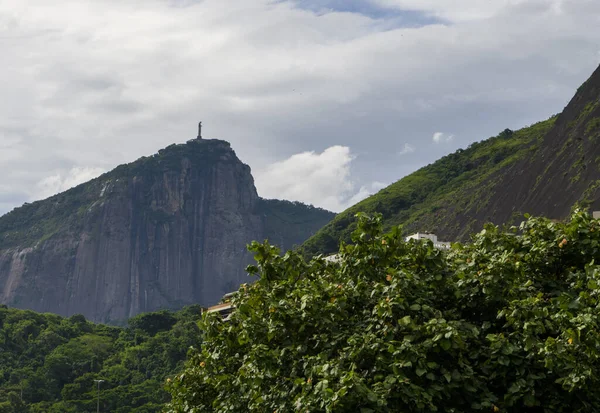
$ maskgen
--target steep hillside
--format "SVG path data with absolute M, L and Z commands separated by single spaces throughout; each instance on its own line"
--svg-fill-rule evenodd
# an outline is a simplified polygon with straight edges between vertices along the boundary
M 118 322 L 141 312 L 164 308 L 179 308 L 187 304 L 210 305 L 248 279 L 243 268 L 253 260 L 245 247 L 250 242 L 267 238 L 285 249 L 301 243 L 331 219 L 332 213 L 303 204 L 259 199 L 249 167 L 239 160 L 227 142 L 219 140 L 191 140 L 186 144 L 172 145 L 151 156 L 117 168 L 89 182 L 45 200 L 25 205 L 0 218 L 0 303 L 18 307 L 67 315 L 81 313 L 93 321 Z
M 330 252 L 336 250 L 339 240 L 348 240 L 355 227 L 354 215 L 360 211 L 369 213 L 378 212 L 383 214 L 386 229 L 402 223 L 408 232 L 415 230 L 435 231 L 445 239 L 457 239 L 469 234 L 477 226 L 476 222 L 458 222 L 460 212 L 470 210 L 485 211 L 489 191 L 493 185 L 495 176 L 512 167 L 537 150 L 543 137 L 553 127 L 556 117 L 547 120 L 514 132 L 506 130 L 497 136 L 471 145 L 466 149 L 461 149 L 405 177 L 338 215 L 304 244 L 303 248 L 309 253 Z
M 386 227 L 403 224 L 406 231 L 433 231 L 446 240 L 463 240 L 471 233 L 479 230 L 484 222 L 508 223 L 525 213 L 563 219 L 577 201 L 594 209 L 600 209 L 600 67 L 578 90 L 575 96 L 560 115 L 514 132 L 507 129 L 495 137 L 471 145 L 465 150 L 459 150 L 407 176 L 340 214 L 302 246 L 308 254 L 336 251 L 339 240 L 347 240 L 354 226 L 354 214 L 359 211 L 383 213 Z

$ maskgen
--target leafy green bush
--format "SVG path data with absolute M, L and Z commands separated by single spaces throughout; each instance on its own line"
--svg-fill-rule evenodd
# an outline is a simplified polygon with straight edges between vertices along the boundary
M 260 277 L 257 283 L 243 287 L 232 297 L 236 309 L 227 323 L 214 314 L 204 316 L 201 326 L 205 333 L 203 345 L 189 360 L 185 372 L 170 381 L 171 412 L 477 412 L 600 412 L 600 348 L 599 321 L 600 267 L 593 260 L 600 256 L 600 222 L 577 210 L 566 223 L 555 223 L 543 218 L 529 218 L 518 227 L 502 228 L 489 225 L 466 245 L 454 244 L 450 252 L 436 251 L 431 243 L 404 242 L 399 227 L 383 236 L 381 216 L 361 216 L 352 245 L 342 245 L 336 264 L 318 257 L 306 263 L 299 254 L 291 251 L 280 257 L 277 249 L 267 244 L 253 244 L 257 265 L 248 269 Z
M 128 320 L 128 326 L 133 329 L 139 329 L 151 336 L 155 336 L 158 332 L 170 330 L 177 320 L 173 314 L 167 310 L 163 310 L 159 311 L 140 314 Z

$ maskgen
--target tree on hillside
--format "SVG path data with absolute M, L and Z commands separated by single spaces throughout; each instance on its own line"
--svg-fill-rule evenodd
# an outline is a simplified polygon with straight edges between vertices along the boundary
M 227 323 L 214 314 L 203 316 L 204 344 L 189 360 L 184 373 L 173 378 L 168 385 L 173 398 L 169 412 L 477 412 L 600 412 L 600 343 L 598 313 L 600 286 L 600 267 L 593 261 L 600 256 L 600 222 L 577 210 L 566 223 L 555 223 L 543 218 L 529 218 L 518 227 L 500 228 L 489 225 L 467 245 L 454 244 L 449 252 L 437 251 L 431 243 L 405 242 L 398 227 L 383 236 L 380 217 L 361 216 L 351 245 L 341 245 L 339 262 L 331 263 L 318 257 L 307 263 L 293 251 L 281 256 L 274 246 L 252 243 L 257 265 L 248 269 L 260 277 L 257 283 L 241 288 L 232 299 L 236 309 Z

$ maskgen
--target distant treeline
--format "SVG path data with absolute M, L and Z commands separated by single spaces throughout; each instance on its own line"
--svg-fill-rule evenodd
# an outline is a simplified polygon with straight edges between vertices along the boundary
M 181 370 L 189 347 L 200 345 L 201 335 L 196 323 L 201 317 L 201 306 L 190 306 L 178 312 L 161 311 L 139 315 L 129 320 L 127 328 L 113 327 L 89 322 L 81 315 L 74 315 L 68 318 L 48 313 L 44 314 L 0 306 L 0 413 L 70 413 L 95 412 L 97 405 L 97 384 L 93 380 L 103 380 L 100 389 L 100 411 L 119 413 L 146 413 L 159 412 L 169 397 L 163 386 L 166 378 Z

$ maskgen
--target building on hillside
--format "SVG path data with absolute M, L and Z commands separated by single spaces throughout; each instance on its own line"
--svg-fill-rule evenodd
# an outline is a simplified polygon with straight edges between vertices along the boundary
M 231 304 L 231 298 L 234 292 L 231 292 L 224 295 L 220 303 L 207 308 L 203 308 L 202 313 L 217 313 L 226 321 L 228 320 L 235 307 Z
M 594 219 L 600 219 L 600 211 L 593 211 L 592 215 Z
M 448 242 L 439 241 L 437 235 L 428 232 L 422 233 L 418 232 L 406 237 L 405 240 L 407 242 L 412 239 L 415 240 L 421 240 L 426 239 L 432 241 L 434 247 L 440 249 L 449 249 L 452 243 Z
M 228 320 L 230 315 L 234 308 L 232 304 L 230 303 L 222 303 L 207 308 L 202 312 L 208 313 L 212 313 L 217 312 L 226 321 Z

